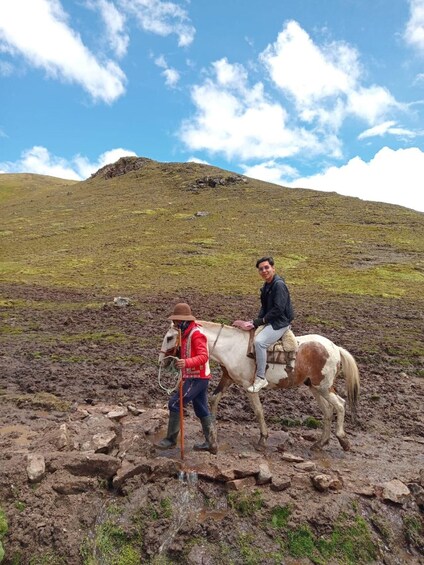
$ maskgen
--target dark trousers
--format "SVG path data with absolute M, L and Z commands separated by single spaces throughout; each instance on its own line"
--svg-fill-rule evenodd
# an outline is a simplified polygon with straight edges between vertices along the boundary
M 183 406 L 185 406 L 189 403 L 192 402 L 195 414 L 199 419 L 210 415 L 208 404 L 207 395 L 209 379 L 195 378 L 189 378 L 183 380 Z M 169 401 L 168 405 L 170 412 L 179 412 L 180 406 L 179 389 L 173 395 Z

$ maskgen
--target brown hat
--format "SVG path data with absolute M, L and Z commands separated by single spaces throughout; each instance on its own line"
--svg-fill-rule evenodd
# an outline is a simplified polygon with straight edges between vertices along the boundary
M 181 321 L 187 320 L 191 321 L 196 320 L 192 313 L 190 306 L 186 303 L 179 303 L 175 305 L 173 313 L 167 319 Z

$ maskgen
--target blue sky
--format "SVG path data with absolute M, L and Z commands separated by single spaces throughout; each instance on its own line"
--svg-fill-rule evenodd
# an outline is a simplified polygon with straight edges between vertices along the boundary
M 424 0 L 179 0 L 0 0 L 0 173 L 31 172 L 82 180 L 105 164 L 129 153 L 162 161 L 199 161 L 286 186 L 328 190 L 369 200 L 390 202 L 424 212 Z

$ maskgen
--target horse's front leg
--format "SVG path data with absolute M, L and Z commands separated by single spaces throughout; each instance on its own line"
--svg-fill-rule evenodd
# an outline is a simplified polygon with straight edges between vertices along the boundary
M 210 408 L 212 417 L 212 424 L 210 430 L 210 443 L 217 448 L 217 428 L 216 419 L 218 406 L 220 399 L 221 401 L 222 396 L 232 383 L 232 381 L 225 367 L 221 365 L 222 375 L 220 380 L 217 386 L 212 395 L 209 399 Z
M 258 448 L 265 449 L 268 437 L 268 432 L 264 416 L 263 408 L 259 397 L 259 393 L 247 393 L 249 400 L 259 424 L 260 430 L 260 438 L 258 444 Z

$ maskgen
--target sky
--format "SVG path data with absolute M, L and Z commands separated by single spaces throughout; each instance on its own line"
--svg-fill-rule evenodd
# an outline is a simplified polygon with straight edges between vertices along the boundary
M 135 155 L 165 162 L 200 162 L 284 186 L 331 191 L 367 200 L 387 202 L 424 212 L 424 0 L 66 0 L 0 0 L 0 173 L 28 172 L 81 180 L 124 155 Z

